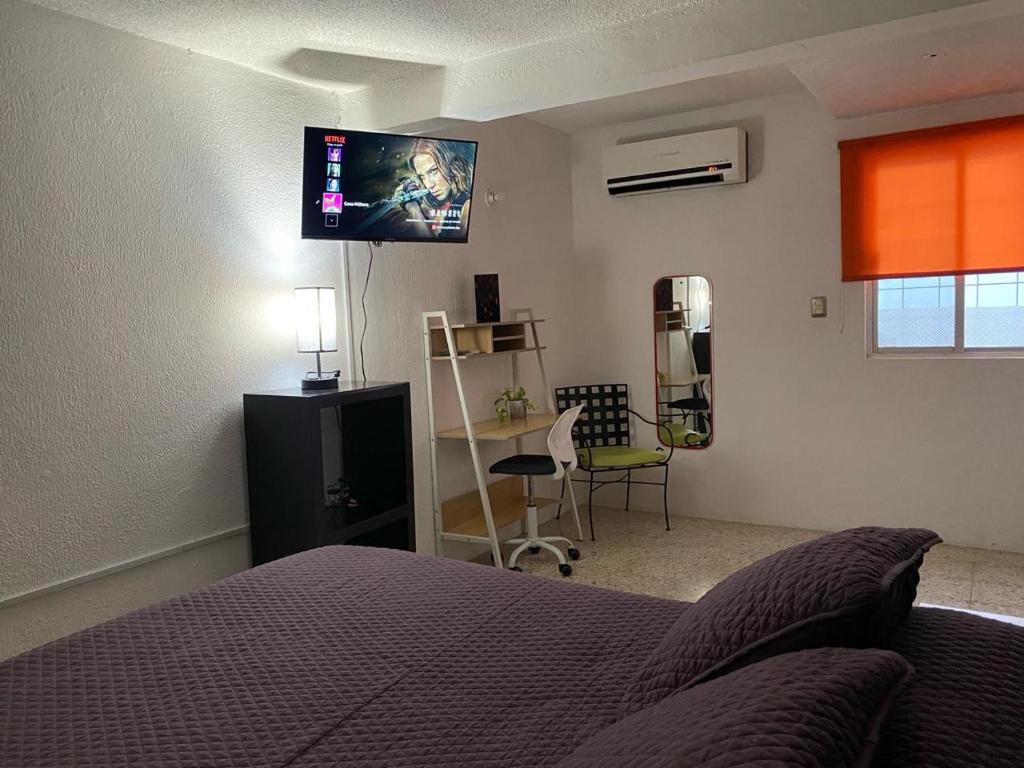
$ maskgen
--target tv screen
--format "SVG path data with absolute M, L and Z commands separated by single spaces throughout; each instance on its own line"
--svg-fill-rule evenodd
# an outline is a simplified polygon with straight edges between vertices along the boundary
M 323 128 L 305 127 L 302 232 L 302 238 L 373 241 L 468 242 L 477 142 Z

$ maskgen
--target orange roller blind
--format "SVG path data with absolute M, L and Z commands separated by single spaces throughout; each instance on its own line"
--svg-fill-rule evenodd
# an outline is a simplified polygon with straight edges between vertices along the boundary
M 843 281 L 855 281 L 897 277 L 975 272 L 1024 270 L 1024 116 L 1020 116 L 840 142 Z

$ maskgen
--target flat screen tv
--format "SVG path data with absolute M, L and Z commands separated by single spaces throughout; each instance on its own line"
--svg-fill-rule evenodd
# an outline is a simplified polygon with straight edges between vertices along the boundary
M 302 238 L 402 242 L 467 242 L 469 228 L 477 146 L 476 142 L 323 128 L 306 127 L 304 145 Z

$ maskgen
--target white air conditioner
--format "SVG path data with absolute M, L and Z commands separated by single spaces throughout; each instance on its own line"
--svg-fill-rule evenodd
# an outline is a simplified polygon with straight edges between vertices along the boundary
M 687 188 L 726 185 L 746 182 L 746 131 L 738 126 L 721 129 L 611 146 L 604 149 L 602 159 L 603 176 L 609 195 L 620 196 L 653 193 Z

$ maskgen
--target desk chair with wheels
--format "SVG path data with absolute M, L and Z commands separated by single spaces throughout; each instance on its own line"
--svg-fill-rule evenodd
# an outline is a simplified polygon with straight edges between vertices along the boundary
M 538 509 L 536 504 L 534 482 L 535 477 L 545 477 L 556 480 L 563 478 L 577 466 L 577 456 L 572 437 L 572 428 L 584 406 L 577 406 L 563 412 L 548 434 L 547 442 L 549 454 L 521 454 L 508 457 L 497 462 L 490 467 L 490 472 L 495 474 L 518 475 L 527 477 L 528 492 L 526 532 L 524 537 L 509 539 L 504 543 L 517 545 L 507 561 L 511 570 L 522 570 L 517 564 L 518 557 L 526 550 L 536 553 L 543 549 L 550 551 L 556 556 L 560 573 L 564 576 L 571 576 L 572 570 L 556 543 L 568 544 L 567 554 L 572 561 L 579 559 L 580 553 L 571 540 L 561 536 L 540 536 L 538 529 Z M 578 535 L 582 540 L 582 532 L 575 498 L 570 482 L 569 489 Z

